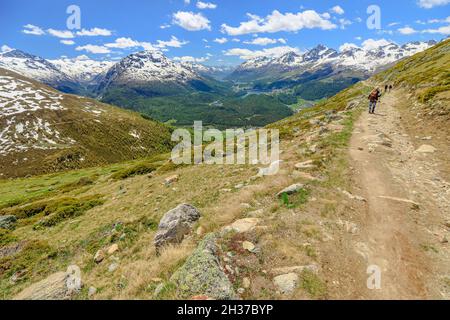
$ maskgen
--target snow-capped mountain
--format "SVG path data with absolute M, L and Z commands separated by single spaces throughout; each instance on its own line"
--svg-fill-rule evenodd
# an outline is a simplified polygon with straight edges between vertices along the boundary
M 38 82 L 8 70 L 0 68 L 0 178 L 15 177 L 30 173 L 42 173 L 86 167 L 132 159 L 154 153 L 165 145 L 169 145 L 170 135 L 167 127 L 153 121 L 144 119 L 138 114 L 134 114 L 99 102 L 93 99 L 64 94 Z
M 65 58 L 54 60 L 48 60 L 16 49 L 0 54 L 0 67 L 13 71 L 53 87 L 63 92 L 80 94 L 85 93 L 86 87 L 97 81 L 114 63 L 107 61 L 98 61 L 92 60 L 86 57 L 82 57 L 71 59 Z
M 13 71 L 46 84 L 52 85 L 53 84 L 72 81 L 72 79 L 55 65 L 47 60 L 40 57 L 29 54 L 16 49 L 4 53 L 0 53 L 0 67 Z
M 372 48 L 365 48 L 354 46 L 346 46 L 339 52 L 323 45 L 319 45 L 303 54 L 299 54 L 295 52 L 289 52 L 277 57 L 260 57 L 247 61 L 242 64 L 230 75 L 229 79 L 236 80 L 254 80 L 266 78 L 278 78 L 285 72 L 297 71 L 298 73 L 309 72 L 313 72 L 318 69 L 329 67 L 341 71 L 345 69 L 362 72 L 368 75 L 372 74 L 381 68 L 385 67 L 401 59 L 411 56 L 428 48 L 436 44 L 435 40 L 427 42 L 413 42 L 400 46 L 394 43 L 391 43 Z
M 113 82 L 117 84 L 132 83 L 165 82 L 175 82 L 184 83 L 193 79 L 200 78 L 199 74 L 190 68 L 185 67 L 183 64 L 172 61 L 159 51 L 143 51 L 141 52 L 134 53 L 126 57 L 109 69 L 103 80 L 101 85 L 111 83 Z
M 109 61 L 98 61 L 90 59 L 86 56 L 80 56 L 76 58 L 64 58 L 53 60 L 49 60 L 49 62 L 56 66 L 59 70 L 67 75 L 71 78 L 79 82 L 88 84 L 96 81 L 97 78 L 105 75 L 108 70 L 115 64 L 115 62 Z

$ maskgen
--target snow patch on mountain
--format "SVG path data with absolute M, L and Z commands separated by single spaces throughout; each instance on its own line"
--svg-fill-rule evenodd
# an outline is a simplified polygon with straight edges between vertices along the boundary
M 85 56 L 81 56 L 73 59 L 68 58 L 64 58 L 53 60 L 48 60 L 53 64 L 62 72 L 72 78 L 72 79 L 81 83 L 89 83 L 95 81 L 97 77 L 104 75 L 115 63 L 111 61 L 98 61 L 90 59 Z

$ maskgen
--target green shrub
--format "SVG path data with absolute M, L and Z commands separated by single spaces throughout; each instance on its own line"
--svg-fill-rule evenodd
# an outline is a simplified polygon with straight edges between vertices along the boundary
M 129 178 L 134 176 L 143 175 L 151 173 L 157 169 L 156 165 L 152 163 L 140 163 L 130 167 L 120 170 L 113 174 L 111 177 L 116 180 L 121 180 Z
M 87 211 L 95 207 L 103 204 L 104 200 L 98 195 L 93 195 L 95 196 L 91 196 L 78 199 L 74 198 L 65 198 L 56 200 L 45 208 L 44 213 L 47 217 L 43 219 L 37 224 L 33 227 L 36 229 L 43 227 L 52 227 L 67 219 L 70 219 L 79 216 L 83 214 Z

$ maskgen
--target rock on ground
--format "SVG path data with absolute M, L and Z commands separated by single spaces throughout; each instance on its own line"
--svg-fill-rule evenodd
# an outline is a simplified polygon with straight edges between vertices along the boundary
M 284 194 L 288 194 L 289 195 L 294 194 L 298 192 L 302 189 L 303 189 L 304 185 L 302 184 L 294 184 L 284 189 L 277 194 L 278 197 L 280 197 Z
M 225 227 L 226 232 L 227 231 L 233 231 L 239 233 L 244 233 L 250 231 L 251 231 L 260 223 L 261 219 L 257 218 L 244 218 L 246 219 L 241 219 L 236 221 L 229 226 Z
M 0 216 L 0 229 L 7 229 L 12 230 L 16 227 L 15 226 L 17 220 L 15 216 L 11 215 L 8 215 L 4 216 Z
M 81 271 L 78 266 L 72 265 L 74 266 L 69 266 L 66 272 L 59 272 L 51 275 L 45 279 L 30 286 L 14 297 L 14 300 L 69 300 L 82 289 Z
M 299 276 L 295 273 L 288 273 L 290 274 L 286 274 L 278 276 L 274 278 L 274 283 L 278 290 L 283 294 L 292 294 L 297 287 L 299 279 Z
M 177 244 L 183 242 L 184 236 L 190 232 L 195 222 L 199 220 L 201 214 L 196 208 L 188 204 L 183 204 L 167 212 L 161 220 L 156 234 L 154 240 L 154 244 L 158 253 L 160 248 L 168 244 Z
M 237 298 L 231 283 L 221 266 L 217 253 L 216 234 L 208 234 L 202 241 L 183 266 L 174 273 L 170 280 L 177 286 L 179 295 L 183 298 L 188 298 L 201 295 L 220 300 L 232 300 Z

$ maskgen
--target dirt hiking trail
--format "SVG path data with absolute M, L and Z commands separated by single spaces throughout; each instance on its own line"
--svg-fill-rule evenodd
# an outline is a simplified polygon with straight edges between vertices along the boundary
M 409 133 L 402 127 L 402 104 L 406 103 L 403 92 L 395 91 L 383 95 L 375 113 L 370 115 L 366 109 L 355 125 L 350 145 L 350 162 L 355 186 L 353 193 L 364 198 L 366 202 L 361 201 L 360 231 L 353 244 L 355 252 L 363 258 L 368 265 L 378 266 L 381 271 L 381 289 L 368 290 L 353 293 L 356 297 L 367 299 L 450 299 L 446 282 L 450 273 L 450 265 L 448 241 L 448 223 L 450 216 L 450 202 L 448 177 L 443 177 L 439 169 L 442 164 L 434 156 L 439 150 L 434 148 L 432 138 L 424 137 L 422 142 L 425 147 L 414 142 Z

